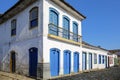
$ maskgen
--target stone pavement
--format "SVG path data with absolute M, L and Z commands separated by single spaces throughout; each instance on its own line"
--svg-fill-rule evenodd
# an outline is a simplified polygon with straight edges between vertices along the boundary
M 120 67 L 113 67 L 111 68 L 105 69 L 96 71 L 86 72 L 74 75 L 68 76 L 65 77 L 64 75 L 64 77 L 51 79 L 49 80 L 120 80 Z
M 51 79 L 49 80 L 120 80 L 120 67 L 111 67 L 113 68 L 104 69 L 96 71 L 93 71 L 81 73 L 69 76 L 63 76 L 65 77 L 62 76 L 61 78 L 57 78 Z M 6 72 L 1 72 L 0 70 L 0 80 L 34 80 L 36 79 L 29 78 L 21 75 L 8 73 Z
M 15 74 L 13 74 L 5 72 L 0 71 L 0 80 L 34 80 L 36 79 L 29 78 L 21 75 Z

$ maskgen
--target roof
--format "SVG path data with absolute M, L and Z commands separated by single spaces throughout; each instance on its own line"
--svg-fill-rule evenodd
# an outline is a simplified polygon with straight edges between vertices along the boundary
M 63 0 L 59 0 L 61 1 L 73 10 L 83 17 L 86 18 L 84 15 L 79 12 L 69 4 Z
M 89 48 L 92 49 L 96 49 L 97 50 L 98 49 L 106 51 L 108 51 L 108 50 L 103 48 L 99 46 L 95 46 L 88 43 L 84 41 L 82 41 L 83 47 Z
M 120 49 L 113 49 L 115 50 L 110 50 L 108 51 L 114 54 L 115 52 L 115 54 L 119 52 L 120 52 Z
M 0 15 L 0 24 L 4 22 L 15 15 L 23 10 L 30 5 L 36 1 L 38 0 L 19 0 L 16 4 L 9 9 L 2 15 Z M 58 0 L 60 1 L 64 4 L 70 8 L 78 14 L 82 16 L 83 18 L 87 18 L 79 12 L 66 2 L 63 0 Z M 51 0 L 53 1 L 55 0 Z
M 4 22 L 15 15 L 23 10 L 34 2 L 38 0 L 19 0 L 16 4 L 9 9 L 1 16 L 0 17 L 0 24 Z

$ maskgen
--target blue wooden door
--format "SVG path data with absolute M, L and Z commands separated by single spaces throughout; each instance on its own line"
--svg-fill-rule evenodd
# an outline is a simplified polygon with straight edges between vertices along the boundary
M 58 76 L 59 74 L 59 62 L 60 64 L 59 59 L 59 53 L 60 53 L 58 49 L 51 49 L 50 52 L 50 68 L 51 76 Z
M 78 72 L 79 70 L 79 54 L 80 53 L 76 52 L 74 54 L 74 72 Z
M 49 33 L 54 35 L 58 35 L 58 13 L 53 10 L 50 10 L 50 16 L 49 21 L 51 25 L 49 25 Z
M 77 42 L 78 40 L 78 25 L 75 23 L 73 23 L 73 40 Z
M 70 74 L 71 64 L 71 57 L 70 59 L 71 55 L 70 57 L 71 52 L 67 50 L 65 51 L 64 52 L 64 74 Z
M 92 55 L 93 54 L 89 53 L 89 69 L 92 69 Z
M 32 48 L 30 49 L 29 50 L 29 76 L 36 77 L 37 75 L 37 69 L 38 55 L 38 49 L 36 48 Z
M 70 26 L 69 19 L 67 17 L 63 17 L 63 37 L 67 39 L 69 39 L 69 24 Z
M 86 59 L 86 53 L 84 51 L 82 54 L 82 70 L 86 70 L 87 66 L 87 59 L 86 61 L 87 57 Z

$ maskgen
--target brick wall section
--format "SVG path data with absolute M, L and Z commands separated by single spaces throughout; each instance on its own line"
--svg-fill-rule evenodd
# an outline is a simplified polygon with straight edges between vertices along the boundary
M 53 80 L 120 80 L 120 67 L 113 67 L 111 68 L 102 70 L 89 72 L 87 73 L 83 73 L 71 76 L 72 77 L 66 77 L 54 79 L 50 79 Z

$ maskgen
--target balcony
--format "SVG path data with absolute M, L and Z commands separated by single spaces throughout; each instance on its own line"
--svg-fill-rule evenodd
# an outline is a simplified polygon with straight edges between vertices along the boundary
M 48 37 L 52 38 L 65 42 L 70 43 L 76 45 L 81 45 L 81 43 L 82 39 L 81 41 L 82 37 L 80 35 L 76 34 L 74 34 L 74 33 L 67 30 L 63 28 L 57 26 L 51 23 L 47 26 L 49 27 L 49 32 Z

